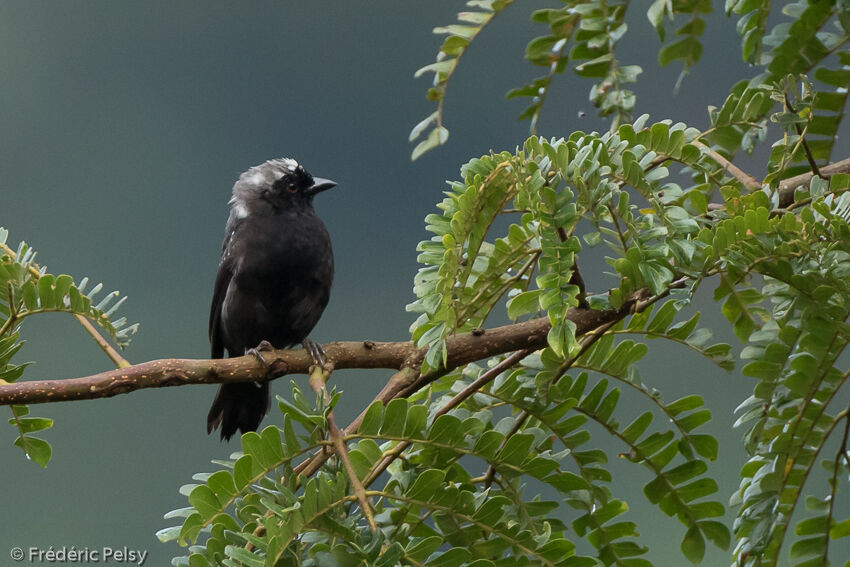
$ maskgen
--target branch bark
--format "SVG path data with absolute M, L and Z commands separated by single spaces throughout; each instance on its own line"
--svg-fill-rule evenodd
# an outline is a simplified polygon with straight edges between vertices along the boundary
M 785 208 L 794 202 L 794 192 L 797 187 L 802 186 L 808 187 L 808 186 L 815 174 L 812 172 L 807 172 L 781 181 L 779 185 L 779 208 Z M 850 173 L 850 158 L 848 158 L 820 168 L 819 173 L 821 177 L 827 179 L 833 175 L 844 173 Z
M 31 381 L 0 385 L 0 405 L 45 403 L 104 398 L 147 388 L 265 380 L 269 374 L 252 355 L 226 359 L 161 359 L 78 378 Z M 448 370 L 475 361 L 515 350 L 544 348 L 550 325 L 548 319 L 544 317 L 477 332 L 459 334 L 447 339 Z M 328 362 L 336 369 L 359 368 L 418 369 L 425 355 L 425 349 L 416 348 L 411 342 L 346 341 L 330 343 L 324 347 Z M 647 294 L 636 294 L 618 310 L 570 309 L 566 317 L 576 324 L 576 334 L 580 335 L 629 312 Z M 306 352 L 300 350 L 278 350 L 263 354 L 275 378 L 289 374 L 308 374 L 313 361 Z M 390 399 L 396 394 L 388 392 Z
M 717 163 L 723 167 L 724 171 L 733 177 L 751 191 L 760 190 L 761 184 L 748 174 L 731 162 L 705 144 L 699 142 L 699 146 Z
M 785 209 L 794 202 L 794 193 L 797 187 L 808 187 L 815 173 L 810 171 L 784 180 L 779 183 L 778 210 Z M 715 152 L 711 151 L 712 158 L 724 167 L 727 172 L 753 191 L 762 188 L 759 183 L 753 181 L 754 185 L 750 182 L 753 178 L 730 163 Z M 837 174 L 850 173 L 850 158 L 819 168 L 819 175 L 825 179 Z M 725 209 L 725 205 L 721 203 L 709 203 L 708 210 L 713 211 Z M 735 168 L 730 169 L 726 164 Z

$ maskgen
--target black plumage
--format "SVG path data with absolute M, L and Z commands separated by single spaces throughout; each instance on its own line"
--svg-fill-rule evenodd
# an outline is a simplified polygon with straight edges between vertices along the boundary
M 214 287 L 209 326 L 212 358 L 240 356 L 266 341 L 276 348 L 286 348 L 305 341 L 327 305 L 333 277 L 333 255 L 328 232 L 313 208 L 313 196 L 336 185 L 333 181 L 313 177 L 294 160 L 283 158 L 268 161 L 243 173 L 235 184 L 219 268 Z M 221 385 L 208 415 L 207 430 L 211 432 L 221 425 L 221 438 L 228 441 L 237 430 L 243 432 L 256 430 L 270 406 L 268 381 Z

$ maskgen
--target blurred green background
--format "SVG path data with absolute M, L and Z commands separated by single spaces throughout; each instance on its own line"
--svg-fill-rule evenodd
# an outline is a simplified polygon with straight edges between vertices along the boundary
M 527 137 L 527 123 L 515 120 L 525 101 L 505 101 L 504 93 L 545 71 L 523 61 L 525 42 L 546 30 L 528 21 L 532 3 L 518 3 L 499 16 L 468 50 L 449 88 L 445 117 L 452 134 L 447 145 L 411 163 L 408 130 L 434 108 L 423 96 L 430 79 L 413 80 L 413 71 L 432 61 L 440 42 L 430 29 L 454 22 L 460 1 L 114 2 L 0 1 L 0 225 L 9 228 L 11 245 L 27 239 L 51 272 L 87 276 L 129 296 L 121 312 L 142 327 L 125 355 L 132 363 L 167 357 L 208 357 L 207 316 L 231 187 L 240 172 L 273 156 L 294 156 L 315 175 L 335 179 L 340 186 L 315 202 L 334 240 L 337 273 L 331 301 L 312 337 L 317 340 L 405 340 L 412 317 L 403 308 L 411 299 L 417 242 L 426 237 L 423 220 L 441 198 L 445 180 L 458 178 L 459 165 L 490 150 L 512 150 Z M 226 457 L 238 444 L 223 445 L 205 433 L 205 416 L 216 387 L 190 387 L 146 390 L 109 399 L 32 407 L 33 414 L 55 418 L 56 426 L 45 434 L 55 451 L 46 471 L 28 461 L 13 444 L 14 429 L 0 428 L 3 522 L 0 531 L 0 564 L 6 565 L 10 547 L 127 547 L 149 551 L 147 565 L 166 565 L 181 549 L 158 543 L 153 532 L 174 523 L 161 515 L 186 503 L 176 490 L 196 472 L 215 470 L 209 460 Z M 645 72 L 636 88 L 638 112 L 707 127 L 706 105 L 721 105 L 731 82 L 744 74 L 733 24 L 721 14 L 709 18 L 703 60 L 674 96 L 673 87 L 680 68 L 655 68 L 658 39 L 636 3 L 620 53 L 624 63 L 643 65 Z M 697 390 L 716 414 L 712 431 L 721 437 L 720 501 L 734 488 L 743 456 L 730 429 L 733 409 L 751 387 L 736 374 L 725 374 L 692 354 L 659 344 L 641 368 L 644 379 L 672 399 Z M 24 376 L 29 379 L 78 377 L 111 368 L 109 362 L 70 317 L 56 315 L 29 319 L 23 329 L 27 343 L 17 360 L 37 360 Z M 616 464 L 616 494 L 635 497 L 636 513 L 658 565 L 685 564 L 678 550 L 682 526 L 644 503 L 639 489 L 650 479 L 641 468 Z M 590 85 L 568 72 L 557 84 L 544 112 L 540 133 L 551 137 L 607 128 L 586 99 Z M 356 415 L 389 376 L 384 371 L 335 372 L 333 382 L 346 392 L 339 412 L 342 423 Z M 593 250 L 582 256 L 585 277 L 594 289 L 603 289 L 601 253 Z M 710 555 L 705 564 L 728 564 L 723 553 Z M 278 380 L 274 392 L 288 393 L 288 380 Z M 281 421 L 275 408 L 265 423 Z

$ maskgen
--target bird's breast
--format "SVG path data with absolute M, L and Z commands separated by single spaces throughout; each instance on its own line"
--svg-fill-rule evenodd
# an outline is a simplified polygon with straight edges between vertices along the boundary
M 312 274 L 323 275 L 333 270 L 333 255 L 329 236 L 323 222 L 314 214 L 282 214 L 267 217 L 247 218 L 236 235 L 239 263 L 236 270 L 241 277 L 276 278 L 286 274 L 300 274 L 309 279 Z
M 231 331 L 238 327 L 240 336 L 251 335 L 250 341 L 268 340 L 278 348 L 299 342 L 305 338 L 316 324 L 328 301 L 333 277 L 333 257 L 329 236 L 320 219 L 314 215 L 304 215 L 294 219 L 280 216 L 266 219 L 245 219 L 233 237 L 231 253 L 238 259 L 223 305 L 224 332 L 226 336 L 235 335 Z M 250 342 L 245 347 L 256 346 Z

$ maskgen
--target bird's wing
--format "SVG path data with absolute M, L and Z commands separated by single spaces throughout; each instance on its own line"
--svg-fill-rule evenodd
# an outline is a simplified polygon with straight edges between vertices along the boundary
M 209 336 L 211 347 L 211 358 L 224 358 L 224 348 L 221 324 L 222 309 L 226 294 L 232 278 L 234 270 L 233 258 L 230 252 L 233 236 L 237 227 L 235 222 L 228 221 L 226 235 L 223 245 L 222 256 L 214 286 L 209 323 Z

